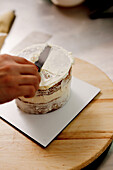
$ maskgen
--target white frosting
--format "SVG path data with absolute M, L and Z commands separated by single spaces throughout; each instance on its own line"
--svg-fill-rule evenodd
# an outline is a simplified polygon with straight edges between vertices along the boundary
M 37 103 L 31 104 L 33 103 L 27 103 L 22 101 L 18 99 L 16 99 L 16 103 L 19 108 L 23 111 L 30 114 L 43 114 L 48 112 L 52 110 L 55 110 L 63 106 L 68 100 L 70 96 L 70 87 L 63 95 L 58 98 L 55 99 L 48 103 L 49 102 L 45 103 Z
M 47 89 L 51 87 L 63 79 L 67 76 L 70 69 L 74 61 L 73 57 L 72 59 L 72 54 L 64 49 L 60 47 L 53 45 L 48 45 L 51 46 L 51 50 L 48 57 L 45 62 L 42 68 L 41 69 L 40 73 L 41 77 L 41 83 L 40 81 L 39 89 L 43 90 Z M 43 50 L 47 44 L 38 44 L 27 48 L 20 53 L 19 56 L 24 57 L 33 62 L 34 63 L 38 58 L 40 54 Z

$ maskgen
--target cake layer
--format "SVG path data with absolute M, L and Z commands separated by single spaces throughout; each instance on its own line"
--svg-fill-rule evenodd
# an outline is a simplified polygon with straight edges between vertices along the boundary
M 28 113 L 37 114 L 43 114 L 49 112 L 53 110 L 55 110 L 61 107 L 68 101 L 70 94 L 70 84 L 71 80 L 67 83 L 66 87 L 65 85 L 61 91 L 61 89 L 56 92 L 56 93 L 60 94 L 58 96 L 53 94 L 45 96 L 45 99 L 44 96 L 42 101 L 41 98 L 43 96 L 38 96 L 35 101 L 36 102 L 32 101 L 35 103 L 29 103 L 31 102 L 21 100 L 20 98 L 16 99 L 16 103 L 19 108 L 23 111 Z M 50 102 L 48 98 L 52 99 L 50 100 Z M 38 101 L 40 102 L 37 102 Z
M 70 84 L 69 83 L 67 84 L 62 88 L 52 94 L 48 95 L 39 96 L 35 95 L 36 96 L 31 98 L 27 98 L 21 97 L 20 99 L 25 102 L 32 103 L 30 104 L 39 103 L 37 104 L 44 103 L 48 103 L 53 100 L 57 98 L 60 98 L 65 92 L 66 94 L 66 91 L 70 88 Z
M 32 114 L 30 113 L 37 114 L 41 114 L 49 112 L 53 110 L 55 110 L 61 107 L 68 101 L 70 94 L 71 76 L 71 71 L 70 69 L 68 76 L 66 78 L 59 82 L 59 86 L 58 90 L 57 87 L 58 84 L 52 88 L 52 93 L 49 94 L 49 88 L 48 91 L 48 95 L 46 92 L 45 96 L 43 93 L 46 91 L 41 92 L 41 94 L 37 92 L 35 96 L 36 97 L 29 98 L 19 97 L 16 101 L 17 106 L 23 111 Z M 56 91 L 54 92 L 53 93 L 53 88 Z

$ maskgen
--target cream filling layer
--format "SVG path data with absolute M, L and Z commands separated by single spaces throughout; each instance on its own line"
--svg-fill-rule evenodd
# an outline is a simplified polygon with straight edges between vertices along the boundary
M 30 98 L 18 97 L 23 101 L 33 103 L 38 103 L 36 104 L 43 103 L 47 103 L 55 99 L 59 98 L 65 94 L 69 93 L 70 89 L 70 82 L 72 81 L 69 81 L 64 87 L 60 87 L 62 88 L 50 95 L 38 96 L 35 95 L 34 97 Z

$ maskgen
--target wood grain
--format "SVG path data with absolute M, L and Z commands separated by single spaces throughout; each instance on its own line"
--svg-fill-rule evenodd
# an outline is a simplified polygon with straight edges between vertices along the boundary
M 113 99 L 113 82 L 109 79 L 107 75 L 95 66 L 77 58 L 76 57 L 75 63 L 73 67 L 73 75 L 78 78 L 83 80 L 95 86 L 100 88 L 101 89 L 101 93 L 95 98 L 100 99 Z
M 84 167 L 93 161 L 109 146 L 112 141 L 113 135 L 113 84 L 109 78 L 100 70 L 94 66 L 80 59 L 76 59 L 75 65 L 73 67 L 73 75 L 80 79 L 84 80 L 100 88 L 101 92 L 81 113 L 77 116 L 47 148 L 43 148 L 37 144 L 28 139 L 6 123 L 0 119 L 0 169 L 8 169 L 6 170 L 14 169 L 18 170 L 22 169 L 26 170 L 30 169 L 34 170 L 38 169 L 41 170 L 66 169 L 64 170 L 71 169 L 80 169 Z
M 2 47 L 7 36 L 8 35 L 4 33 L 0 33 L 0 51 Z

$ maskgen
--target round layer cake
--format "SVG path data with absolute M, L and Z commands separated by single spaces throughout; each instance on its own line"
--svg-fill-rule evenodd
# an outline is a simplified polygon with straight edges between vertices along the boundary
M 19 54 L 20 57 L 22 57 L 26 58 L 34 63 L 38 60 L 38 58 L 43 50 L 48 45 L 52 48 L 51 49 L 47 58 L 45 62 L 40 71 L 41 81 L 39 86 L 39 90 L 36 93 L 34 97 L 30 98 L 20 97 L 16 99 L 16 103 L 19 108 L 23 111 L 32 114 L 40 114 L 47 113 L 54 110 L 58 109 L 64 105 L 68 100 L 70 95 L 70 88 L 71 80 L 72 74 L 71 76 L 73 60 L 71 53 L 62 48 L 58 46 L 48 44 L 38 44 L 32 46 L 25 49 L 21 52 Z

